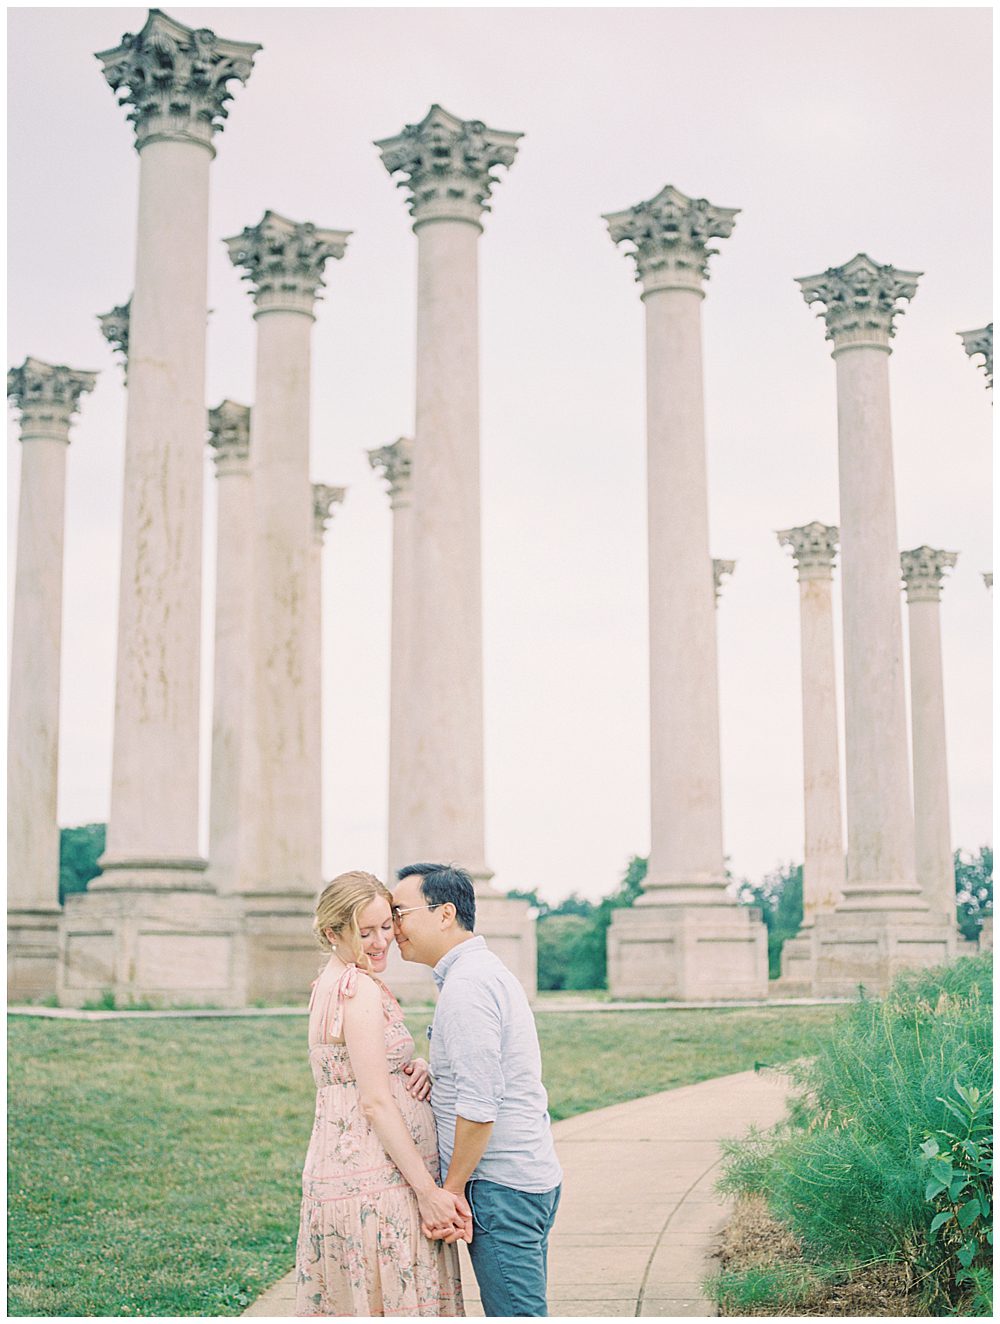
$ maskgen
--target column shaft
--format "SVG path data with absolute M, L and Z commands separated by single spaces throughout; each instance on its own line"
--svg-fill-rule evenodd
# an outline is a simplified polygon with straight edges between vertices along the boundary
M 848 865 L 844 909 L 924 909 L 915 877 L 914 836 L 908 766 L 897 539 L 889 398 L 888 353 L 882 348 L 863 346 L 836 350 L 843 599 Z
M 651 853 L 644 896 L 649 903 L 702 900 L 725 886 L 722 835 L 716 626 L 712 561 L 709 550 L 707 478 L 704 431 L 700 313 L 701 293 L 690 289 L 669 288 L 646 294 L 648 498 L 651 724 Z
M 199 709 L 205 342 L 207 307 L 207 244 L 210 149 L 194 143 L 152 140 L 141 149 L 138 242 L 134 293 L 131 306 L 121 582 L 111 807 L 102 887 L 115 884 L 111 866 L 156 862 L 205 867 L 198 859 Z
M 412 703 L 414 774 L 408 813 L 415 834 L 410 847 L 421 859 L 459 861 L 477 877 L 488 877 L 484 841 L 483 728 L 479 452 L 477 265 L 478 225 L 458 220 L 438 220 L 414 226 L 418 237 L 418 292 L 415 462 L 413 488 L 415 602 Z
M 417 643 L 414 630 L 414 528 L 413 511 L 408 499 L 393 508 L 392 540 L 389 777 L 388 836 L 388 880 L 393 880 L 397 869 L 417 860 L 419 831 L 417 784 L 413 769 L 414 730 L 417 719 L 410 693 Z
M 803 878 L 803 927 L 811 927 L 817 914 L 833 911 L 842 894 L 845 870 L 839 766 L 839 749 L 831 579 L 801 578 L 800 591 L 805 838 Z
M 258 311 L 257 380 L 252 426 L 254 541 L 253 715 L 259 776 L 255 787 L 251 878 L 245 881 L 249 890 L 315 893 L 319 884 L 319 852 L 308 789 L 307 759 L 313 749 L 307 726 L 316 716 L 307 711 L 307 650 L 314 636 L 309 620 L 314 604 L 310 589 L 314 561 L 312 495 L 309 479 L 309 404 L 312 317 L 295 311 Z
M 240 834 L 245 828 L 240 812 L 240 790 L 251 639 L 250 624 L 252 601 L 248 551 L 252 538 L 252 496 L 248 464 L 224 469 L 221 462 L 217 482 L 217 552 L 209 858 L 212 883 L 221 892 L 231 892 L 237 887 L 240 858 Z
M 940 607 L 936 601 L 910 601 L 909 608 L 910 674 L 916 861 L 917 878 L 933 914 L 954 924 L 956 920 L 955 880 L 951 838 L 940 617 Z
M 8 810 L 7 910 L 58 911 L 59 831 L 57 824 L 57 795 L 65 488 L 67 438 L 25 435 L 22 448 L 10 684 L 7 806 Z

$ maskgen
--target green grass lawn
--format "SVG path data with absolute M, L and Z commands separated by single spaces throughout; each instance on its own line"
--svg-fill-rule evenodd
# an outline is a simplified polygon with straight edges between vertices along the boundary
M 14 1315 L 235 1315 L 293 1265 L 301 1167 L 311 1127 L 314 1093 L 304 1047 L 305 1019 L 70 1022 L 13 1018 L 9 1019 L 9 1314 Z M 555 1119 L 631 1098 L 811 1052 L 838 1009 L 821 1007 L 748 1010 L 539 1013 L 538 1021 L 552 1114 Z M 410 1017 L 410 1027 L 426 1056 L 426 1011 Z

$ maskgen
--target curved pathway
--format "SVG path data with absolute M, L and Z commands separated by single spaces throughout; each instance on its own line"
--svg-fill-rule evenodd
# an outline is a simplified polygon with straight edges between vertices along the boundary
M 565 1177 L 563 1197 L 549 1246 L 549 1306 L 552 1317 L 714 1316 L 714 1306 L 701 1292 L 701 1280 L 714 1271 L 712 1257 L 730 1209 L 714 1191 L 720 1157 L 719 1140 L 743 1133 L 751 1124 L 766 1129 L 783 1117 L 788 1084 L 782 1077 L 745 1071 L 582 1114 L 555 1124 L 553 1130 Z M 294 1274 L 288 1274 L 244 1313 L 248 1316 L 290 1317 L 294 1300 Z M 467 1254 L 462 1247 L 463 1279 L 468 1315 L 483 1315 Z

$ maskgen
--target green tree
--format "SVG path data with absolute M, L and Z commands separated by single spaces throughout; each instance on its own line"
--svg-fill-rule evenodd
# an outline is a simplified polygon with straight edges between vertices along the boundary
M 964 937 L 973 940 L 977 939 L 984 919 L 993 915 L 992 846 L 982 846 L 977 853 L 956 850 L 954 857 L 956 893 L 959 928 Z
M 607 933 L 613 911 L 620 907 L 632 905 L 640 893 L 647 866 L 647 858 L 634 856 L 630 861 L 616 890 L 596 904 L 574 892 L 555 907 L 546 903 L 535 890 L 510 890 L 507 896 L 527 901 L 537 911 L 538 985 L 540 990 L 576 990 L 605 988 L 607 984 Z
M 780 954 L 784 941 L 796 934 L 801 926 L 803 915 L 803 868 L 801 864 L 788 863 L 770 871 L 757 885 L 744 878 L 737 886 L 737 898 L 741 904 L 760 908 L 768 933 L 769 977 L 773 979 L 780 975 Z
M 60 831 L 60 855 L 59 900 L 61 905 L 68 894 L 85 891 L 90 880 L 102 872 L 97 863 L 105 848 L 106 826 L 103 822 L 74 827 L 64 828 Z

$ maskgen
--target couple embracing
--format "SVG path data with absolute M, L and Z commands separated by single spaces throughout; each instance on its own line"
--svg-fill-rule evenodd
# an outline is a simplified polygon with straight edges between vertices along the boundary
M 475 892 L 469 875 L 457 867 L 418 863 L 400 870 L 394 893 L 367 872 L 345 873 L 329 884 L 318 900 L 314 928 L 330 959 L 312 989 L 308 1051 L 317 1088 L 316 1116 L 303 1174 L 303 1197 L 297 1259 L 297 1316 L 463 1316 L 457 1241 L 467 1242 L 486 1317 L 546 1316 L 546 1246 L 560 1196 L 561 1171 L 553 1147 L 535 1023 L 521 984 L 475 933 Z M 414 1043 L 398 1003 L 381 978 L 394 937 L 404 959 L 431 966 L 439 994 L 430 1035 L 430 1065 L 413 1055 Z

